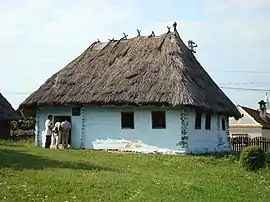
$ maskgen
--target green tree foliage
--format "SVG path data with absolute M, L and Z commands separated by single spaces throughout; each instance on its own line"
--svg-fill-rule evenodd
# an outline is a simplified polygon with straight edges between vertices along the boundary
M 29 118 L 23 118 L 16 121 L 12 121 L 11 124 L 11 130 L 26 130 L 35 129 L 35 126 L 36 122 L 35 118 L 31 117 Z

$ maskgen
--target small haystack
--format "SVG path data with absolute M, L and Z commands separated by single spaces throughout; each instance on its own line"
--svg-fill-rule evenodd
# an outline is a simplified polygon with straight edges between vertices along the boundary
M 186 106 L 189 107 L 195 107 L 230 116 L 241 117 L 236 107 L 211 78 L 196 59 L 192 52 L 184 43 L 180 37 L 176 29 L 176 24 L 174 24 L 174 30 L 159 36 L 152 34 L 148 36 L 141 36 L 139 33 L 137 37 L 129 39 L 125 36 L 119 40 L 113 40 L 103 43 L 99 40 L 91 45 L 78 57 L 61 70 L 48 79 L 38 90 L 33 93 L 21 104 L 19 108 L 36 108 L 40 106 L 74 105 L 131 105 L 135 106 L 148 105 L 178 107 Z

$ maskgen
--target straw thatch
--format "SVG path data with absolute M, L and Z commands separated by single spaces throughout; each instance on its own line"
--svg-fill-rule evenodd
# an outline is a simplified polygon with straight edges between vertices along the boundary
M 176 29 L 174 32 L 168 32 L 160 36 L 140 36 L 130 39 L 112 40 L 106 43 L 102 43 L 98 42 L 94 43 L 77 58 L 51 77 L 36 91 L 29 96 L 20 106 L 19 108 L 58 105 L 68 105 L 72 104 L 81 105 L 85 104 L 100 105 L 162 105 L 174 107 L 183 106 L 201 107 L 206 110 L 211 110 L 214 112 L 238 117 L 241 115 L 229 98 L 222 92 L 199 63 L 191 52 L 181 39 Z
M 11 105 L 1 93 L 0 94 L 0 121 L 9 121 L 14 120 L 19 118 L 19 116 L 15 111 Z

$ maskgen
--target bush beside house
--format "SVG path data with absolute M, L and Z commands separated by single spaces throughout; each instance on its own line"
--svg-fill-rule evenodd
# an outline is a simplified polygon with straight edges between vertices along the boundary
M 245 148 L 244 148 L 242 152 L 241 153 L 240 158 L 240 162 L 242 166 L 243 167 L 247 170 L 258 170 L 264 167 L 265 163 L 265 154 L 263 150 L 258 146 L 250 146 Z

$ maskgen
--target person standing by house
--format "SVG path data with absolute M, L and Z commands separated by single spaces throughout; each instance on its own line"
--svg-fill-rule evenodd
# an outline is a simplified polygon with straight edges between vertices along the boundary
M 51 144 L 52 128 L 53 130 L 52 117 L 53 119 L 52 115 L 49 115 L 45 122 L 45 138 L 46 136 L 45 143 L 45 148 L 49 148 Z
M 67 148 L 68 144 L 69 136 L 71 128 L 71 125 L 69 121 L 66 120 L 61 123 L 62 133 L 62 143 L 64 148 Z
M 50 147 L 53 148 L 54 148 L 58 149 L 59 147 L 60 140 L 61 138 L 61 122 L 59 121 L 57 121 L 54 126 L 52 130 L 52 142 Z

